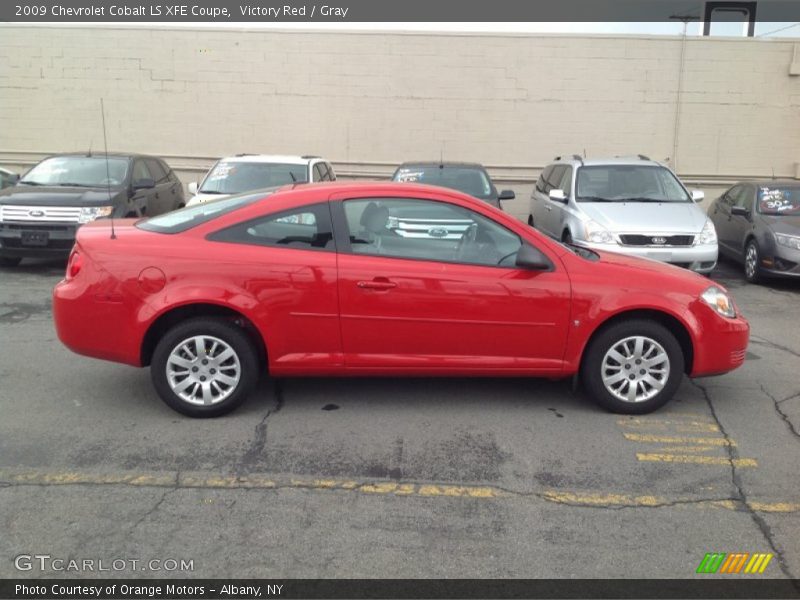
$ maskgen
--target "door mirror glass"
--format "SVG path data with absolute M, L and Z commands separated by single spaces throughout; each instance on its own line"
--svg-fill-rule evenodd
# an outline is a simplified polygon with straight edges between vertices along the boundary
M 142 178 L 134 181 L 132 186 L 134 190 L 145 189 L 151 189 L 155 187 L 155 181 L 150 178 Z
M 549 259 L 539 250 L 527 243 L 523 243 L 520 249 L 517 253 L 515 265 L 519 268 L 534 270 L 550 270 L 553 266 Z
M 691 197 L 694 202 L 698 203 L 703 201 L 704 199 L 704 192 L 700 190 L 692 190 L 691 193 Z
M 567 197 L 564 191 L 560 189 L 553 189 L 549 191 L 549 199 L 560 202 L 565 203 L 567 202 Z
M 750 211 L 746 208 L 742 206 L 732 206 L 731 209 L 731 214 L 733 215 L 749 217 Z
M 190 182 L 187 187 L 189 193 L 193 194 L 197 194 L 198 190 L 198 182 L 194 181 L 195 182 Z
M 499 193 L 498 200 L 511 200 L 515 199 L 515 192 L 512 190 L 504 190 Z

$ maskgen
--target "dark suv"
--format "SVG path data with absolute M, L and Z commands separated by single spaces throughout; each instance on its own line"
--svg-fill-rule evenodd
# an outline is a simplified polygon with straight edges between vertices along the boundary
M 23 257 L 66 257 L 73 245 L 77 228 L 98 218 L 152 216 L 168 212 L 185 205 L 183 188 L 177 176 L 163 160 L 151 156 L 128 154 L 58 154 L 45 159 L 29 170 L 14 186 L 0 191 L 0 266 L 17 266 Z

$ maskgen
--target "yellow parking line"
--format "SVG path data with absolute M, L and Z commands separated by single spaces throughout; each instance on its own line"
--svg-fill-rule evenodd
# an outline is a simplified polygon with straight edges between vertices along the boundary
M 665 443 L 688 444 L 696 444 L 704 446 L 737 446 L 733 440 L 729 440 L 722 437 L 699 437 L 677 436 L 630 433 L 623 433 L 626 440 L 647 443 Z
M 635 495 L 611 492 L 550 490 L 539 493 L 531 493 L 508 491 L 492 486 L 462 485 L 384 481 L 360 481 L 328 478 L 308 479 L 270 477 L 256 474 L 243 476 L 196 473 L 138 473 L 134 472 L 104 473 L 73 471 L 50 471 L 0 468 L 0 481 L 20 485 L 66 486 L 83 484 L 208 489 L 261 489 L 270 490 L 287 489 L 317 491 L 347 491 L 367 495 L 427 498 L 458 498 L 486 500 L 514 498 L 524 499 L 529 496 L 553 503 L 584 507 L 655 507 L 674 504 L 731 510 L 742 510 L 742 502 L 730 500 L 707 500 L 691 498 L 672 498 L 653 495 Z M 749 507 L 754 511 L 768 513 L 800 513 L 800 502 L 781 502 L 749 501 Z M 668 456 L 673 463 L 675 459 L 706 464 L 711 457 L 671 455 L 643 455 L 648 456 Z M 740 466 L 755 466 L 753 459 L 735 459 L 748 463 Z M 727 459 L 714 459 L 713 464 L 728 464 Z
M 617 424 L 623 427 L 628 427 L 644 429 L 654 429 L 663 430 L 673 428 L 680 432 L 696 432 L 717 433 L 720 431 L 717 425 L 709 422 L 693 420 L 668 420 L 654 419 L 632 418 L 618 420 Z
M 661 453 L 636 453 L 638 461 L 651 462 L 662 462 L 692 464 L 717 465 L 728 465 L 732 464 L 738 467 L 758 467 L 757 460 L 748 458 L 730 459 L 722 457 L 716 457 Z

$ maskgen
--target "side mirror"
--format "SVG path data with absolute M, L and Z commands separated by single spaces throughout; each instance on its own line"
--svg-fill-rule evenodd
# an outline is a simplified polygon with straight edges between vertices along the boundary
M 567 203 L 567 197 L 564 191 L 560 189 L 551 189 L 548 194 L 550 199 L 558 202 Z
M 9 186 L 17 184 L 21 178 L 19 174 L 14 173 L 14 174 L 9 175 L 7 179 L 8 183 Z
M 142 178 L 133 182 L 132 186 L 133 190 L 146 189 L 151 189 L 155 187 L 155 180 L 147 178 Z
M 731 215 L 743 216 L 749 218 L 751 212 L 746 208 L 742 206 L 732 206 L 731 209 Z
M 692 200 L 696 203 L 702 202 L 704 199 L 704 192 L 700 190 L 692 190 L 691 192 L 691 196 Z
M 190 182 L 187 187 L 188 190 L 190 194 L 196 195 L 198 192 L 198 182 L 194 181 L 195 182 Z
M 527 243 L 523 243 L 518 252 L 516 257 L 515 266 L 525 269 L 532 270 L 541 270 L 543 271 L 550 270 L 553 266 L 549 259 L 539 250 Z
M 498 200 L 511 200 L 515 199 L 515 192 L 512 190 L 504 190 L 499 193 Z

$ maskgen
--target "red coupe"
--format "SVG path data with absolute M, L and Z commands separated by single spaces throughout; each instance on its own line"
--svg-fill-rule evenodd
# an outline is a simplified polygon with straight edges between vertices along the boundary
M 235 408 L 249 395 L 262 371 L 275 376 L 539 376 L 561 378 L 578 374 L 591 396 L 605 408 L 622 413 L 649 413 L 670 400 L 685 373 L 692 377 L 725 373 L 744 363 L 750 327 L 724 288 L 702 276 L 655 261 L 593 251 L 558 243 L 485 203 L 455 191 L 413 184 L 350 183 L 292 186 L 231 197 L 147 219 L 115 221 L 114 234 L 108 219 L 81 226 L 63 279 L 54 289 L 54 317 L 60 340 L 76 353 L 151 369 L 152 381 L 161 398 L 175 410 L 194 417 L 218 416 Z

